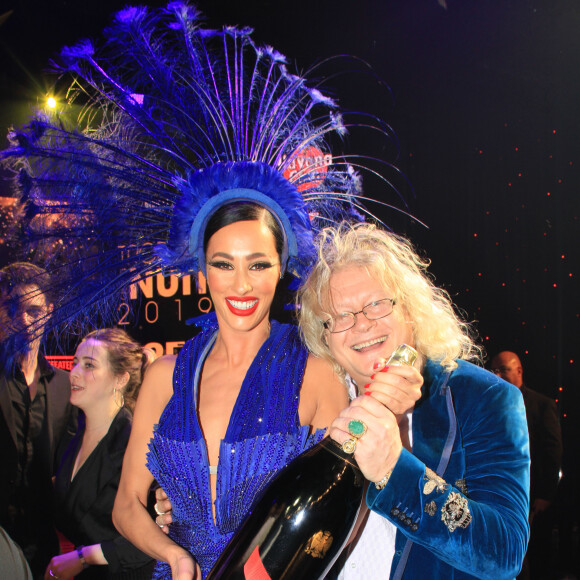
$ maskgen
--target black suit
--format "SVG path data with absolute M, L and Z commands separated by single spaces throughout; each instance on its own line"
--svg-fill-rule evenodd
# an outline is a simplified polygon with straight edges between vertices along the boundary
M 131 413 L 123 407 L 114 419 L 107 433 L 81 467 L 71 482 L 75 460 L 81 446 L 84 430 L 84 419 L 81 413 L 78 431 L 63 454 L 55 479 L 56 526 L 75 546 L 100 544 L 109 566 L 92 566 L 78 576 L 81 578 L 109 578 L 111 574 L 116 578 L 150 578 L 154 561 L 136 548 L 120 535 L 113 525 L 111 515 L 119 483 L 123 459 L 131 428 Z
M 40 462 L 42 466 L 41 472 L 25 487 L 18 483 L 19 462 L 13 405 L 10 394 L 10 383 L 15 380 L 16 373 L 9 374 L 3 369 L 0 373 L 0 476 L 0 523 L 22 547 L 29 559 L 35 575 L 44 570 L 56 542 L 56 536 L 53 530 L 53 518 L 51 497 L 51 482 L 57 449 L 61 441 L 73 435 L 76 422 L 76 411 L 69 402 L 70 388 L 68 373 L 51 367 L 41 355 L 38 363 L 41 371 L 40 379 L 46 393 L 46 404 L 42 430 L 43 434 L 43 445 L 34 451 L 43 455 Z M 20 506 L 18 500 L 12 501 L 18 497 L 31 497 L 32 500 Z
M 551 399 L 522 385 L 521 390 L 525 404 L 530 444 L 531 469 L 530 474 L 530 508 L 533 508 L 534 499 L 542 499 L 551 502 L 554 498 L 559 479 L 562 453 L 562 443 L 561 428 L 555 402 Z M 519 580 L 535 579 L 543 580 L 551 575 L 551 539 L 553 523 L 553 511 L 549 509 L 532 516 L 530 541 L 522 573 L 518 576 Z
M 530 505 L 537 498 L 553 501 L 559 478 L 562 454 L 562 441 L 561 430 L 555 402 L 551 399 L 523 385 L 521 389 L 525 405 L 530 441 L 531 468 L 530 483 Z

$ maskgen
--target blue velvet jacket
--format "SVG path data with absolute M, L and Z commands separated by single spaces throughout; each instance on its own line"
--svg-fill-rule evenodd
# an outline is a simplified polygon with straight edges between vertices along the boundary
M 513 579 L 519 571 L 526 551 L 529 536 L 528 515 L 529 493 L 529 447 L 524 404 L 519 390 L 491 373 L 464 361 L 458 361 L 458 368 L 451 372 L 445 371 L 438 363 L 428 361 L 423 372 L 424 382 L 422 397 L 415 407 L 412 418 L 412 453 L 404 449 L 386 486 L 380 491 L 371 484 L 367 493 L 367 503 L 371 509 L 385 517 L 397 526 L 395 551 L 390 579 L 448 579 L 487 578 L 495 580 Z

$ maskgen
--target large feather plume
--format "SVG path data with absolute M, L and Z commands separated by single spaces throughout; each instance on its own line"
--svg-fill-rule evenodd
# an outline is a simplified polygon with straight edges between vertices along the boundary
M 11 133 L 11 146 L 0 155 L 16 171 L 20 204 L 19 228 L 25 257 L 32 258 L 52 274 L 56 299 L 52 325 L 80 334 L 95 325 L 108 323 L 129 284 L 153 272 L 183 273 L 200 267 L 199 257 L 188 252 L 187 237 L 197 210 L 210 189 L 240 168 L 239 181 L 259 176 L 253 187 L 279 186 L 284 172 L 290 178 L 278 189 L 282 203 L 288 203 L 298 245 L 298 254 L 290 258 L 289 268 L 298 276 L 304 275 L 314 255 L 308 214 L 314 227 L 347 218 L 362 219 L 357 163 L 335 155 L 331 167 L 286 172 L 299 154 L 310 146 L 328 154 L 331 134 L 338 141 L 347 130 L 335 102 L 321 92 L 321 87 L 289 72 L 285 57 L 270 47 L 255 46 L 248 28 L 205 29 L 201 26 L 198 10 L 183 2 L 171 2 L 163 9 L 152 11 L 143 7 L 129 7 L 116 14 L 99 47 L 86 40 L 62 50 L 57 70 L 74 76 L 70 99 L 83 107 L 73 126 L 63 117 L 39 112 L 26 128 Z

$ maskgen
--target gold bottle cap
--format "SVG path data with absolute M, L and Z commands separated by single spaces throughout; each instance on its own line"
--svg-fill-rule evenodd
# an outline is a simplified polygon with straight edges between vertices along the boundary
M 403 344 L 398 346 L 392 354 L 387 363 L 386 362 L 387 366 L 413 366 L 414 362 L 416 361 L 418 354 L 416 350 L 410 346 L 405 344 Z

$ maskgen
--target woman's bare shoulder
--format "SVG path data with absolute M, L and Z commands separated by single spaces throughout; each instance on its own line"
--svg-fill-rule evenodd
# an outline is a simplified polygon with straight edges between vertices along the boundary
M 139 398 L 144 399 L 152 398 L 153 399 L 162 398 L 166 400 L 170 398 L 172 392 L 173 376 L 177 355 L 165 355 L 155 360 L 148 368 L 145 374 L 141 388 Z
M 147 370 L 147 374 L 153 371 L 156 373 L 173 372 L 177 359 L 177 355 L 163 355 L 155 360 L 149 367 Z
M 301 424 L 309 423 L 316 427 L 327 427 L 340 411 L 348 405 L 348 395 L 346 387 L 340 378 L 336 375 L 330 362 L 309 354 L 305 371 L 300 400 L 301 406 Z

